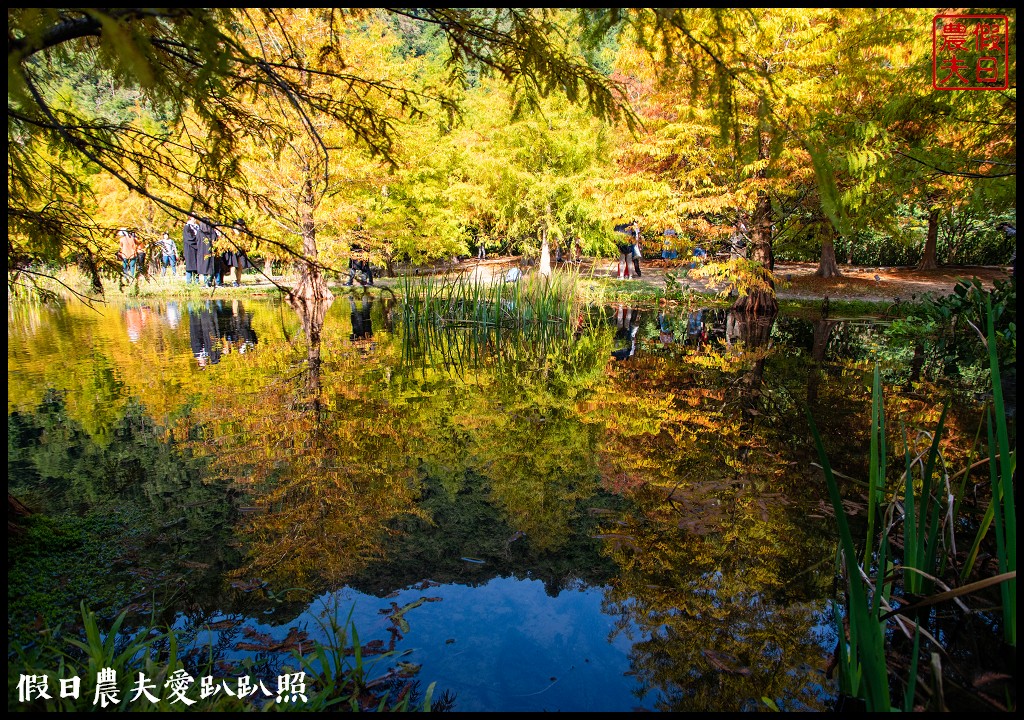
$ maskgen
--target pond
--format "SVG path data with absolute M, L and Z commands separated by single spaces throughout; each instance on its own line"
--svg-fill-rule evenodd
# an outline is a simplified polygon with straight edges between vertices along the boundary
M 836 528 L 808 430 L 807 409 L 815 416 L 835 468 L 849 478 L 866 476 L 871 376 L 887 325 L 874 319 L 780 317 L 756 324 L 722 309 L 596 307 L 576 332 L 559 339 L 489 337 L 457 326 L 425 333 L 408 327 L 394 298 L 356 294 L 337 298 L 322 317 L 303 316 L 270 299 L 133 302 L 122 306 L 9 307 L 9 491 L 47 520 L 32 538 L 34 554 L 9 561 L 9 645 L 29 645 L 38 628 L 77 621 L 81 600 L 107 620 L 127 608 L 130 629 L 154 622 L 173 626 L 196 658 L 206 653 L 274 681 L 292 648 L 336 641 L 339 628 L 354 627 L 372 675 L 415 677 L 421 695 L 430 683 L 460 711 L 689 711 L 828 710 L 836 700 L 837 686 L 827 671 L 836 643 Z M 887 401 L 908 427 L 933 427 L 941 410 L 925 380 L 915 375 L 913 347 L 888 350 Z M 968 398 L 954 404 L 946 423 L 952 439 L 974 433 L 978 411 Z

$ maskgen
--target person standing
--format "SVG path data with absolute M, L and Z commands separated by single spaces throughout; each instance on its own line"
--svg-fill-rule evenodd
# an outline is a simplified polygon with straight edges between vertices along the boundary
M 616 243 L 619 254 L 617 266 L 617 279 L 631 279 L 632 275 L 632 264 L 633 240 L 635 237 L 629 224 L 621 224 L 615 226 L 614 230 L 619 238 Z
M 677 235 L 676 229 L 668 228 L 663 231 L 663 240 L 662 259 L 675 259 L 677 255 L 676 245 Z
M 132 229 L 131 234 L 136 246 L 137 271 L 145 277 L 149 277 L 148 256 L 147 249 L 139 238 L 138 233 Z
M 250 268 L 254 267 L 243 248 L 247 243 L 248 230 L 244 219 L 238 218 L 234 223 L 231 240 L 233 247 L 223 253 L 222 259 L 226 267 L 231 268 L 234 276 L 233 287 L 240 287 L 243 271 Z
M 198 224 L 198 246 L 196 260 L 196 271 L 198 275 L 206 278 L 205 284 L 210 287 L 214 287 L 216 282 L 216 265 L 213 247 L 217 231 L 209 219 L 203 218 Z
M 118 256 L 122 261 L 123 265 L 123 274 L 129 281 L 133 281 L 136 275 L 139 249 L 134 233 L 125 228 L 120 228 L 118 232 L 119 247 Z
M 200 240 L 202 233 L 197 219 L 194 214 L 189 214 L 188 219 L 183 229 L 183 252 L 185 264 L 185 272 L 186 284 L 199 283 L 197 267 L 198 263 Z
M 635 220 L 631 227 L 633 233 L 634 241 L 631 250 L 631 257 L 636 277 L 641 277 L 640 259 L 642 258 L 642 254 L 640 242 L 641 237 L 638 224 Z
M 165 277 L 170 269 L 171 274 L 176 276 L 176 271 L 178 256 L 175 243 L 169 236 L 165 230 L 158 241 L 161 253 L 162 271 L 162 275 Z
M 224 286 L 224 277 L 227 270 L 227 266 L 226 257 L 228 252 L 229 242 L 222 231 L 218 228 L 213 228 L 213 239 L 211 250 L 213 261 L 213 275 L 214 285 L 219 286 Z

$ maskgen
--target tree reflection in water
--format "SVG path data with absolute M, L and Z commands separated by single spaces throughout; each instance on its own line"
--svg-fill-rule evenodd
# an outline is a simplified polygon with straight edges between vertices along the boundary
M 324 376 L 323 329 L 330 302 L 292 304 L 303 327 L 304 360 L 302 372 L 268 383 L 255 400 L 244 398 L 244 408 L 236 408 L 237 442 L 221 444 L 213 458 L 216 470 L 233 476 L 251 492 L 260 511 L 248 515 L 241 533 L 246 542 L 248 563 L 234 574 L 240 578 L 258 577 L 278 587 L 301 587 L 313 593 L 337 585 L 380 554 L 381 542 L 394 518 L 406 513 L 416 513 L 416 486 L 402 446 L 406 440 L 397 430 L 398 418 L 396 411 L 363 390 L 373 366 L 354 353 L 329 353 L 332 372 Z
M 227 529 L 243 556 L 223 586 L 227 597 L 242 587 L 300 588 L 315 594 L 355 583 L 380 597 L 431 580 L 476 586 L 496 577 L 540 578 L 551 595 L 575 588 L 605 593 L 605 610 L 616 618 L 638 682 L 660 695 L 664 710 L 756 709 L 764 696 L 790 709 L 824 709 L 830 685 L 820 674 L 834 638 L 821 610 L 830 590 L 834 535 L 827 517 L 815 518 L 824 489 L 810 464 L 802 407 L 812 388 L 805 366 L 828 359 L 850 377 L 848 383 L 821 383 L 819 400 L 841 419 L 864 414 L 868 398 L 849 389 L 859 379 L 857 364 L 826 355 L 817 329 L 752 322 L 730 311 L 690 308 L 632 309 L 596 311 L 570 326 L 552 326 L 533 334 L 470 325 L 407 329 L 381 298 L 355 298 L 349 303 L 284 308 L 280 331 L 274 332 L 275 312 L 252 316 L 230 304 L 195 305 L 196 335 L 222 351 L 219 365 L 197 373 L 185 326 L 174 336 L 166 323 L 148 323 L 134 344 L 117 316 L 109 328 L 83 313 L 82 337 L 98 337 L 115 352 L 117 373 L 64 371 L 70 388 L 67 411 L 93 423 L 105 417 L 95 399 L 137 388 L 148 409 L 171 423 L 175 451 L 207 464 L 204 483 L 232 483 L 246 512 Z M 44 328 L 33 373 L 11 375 L 11 397 L 25 398 L 85 341 L 61 344 Z M 236 319 L 259 335 L 259 352 L 224 354 L 225 342 Z M 11 330 L 16 346 L 30 346 L 35 319 Z M 619 329 L 628 336 L 629 361 L 615 361 Z M 838 436 L 853 449 L 864 433 L 853 424 Z M 310 596 L 287 592 L 295 617 Z M 415 632 L 416 614 L 437 610 L 423 605 L 407 618 Z M 471 566 L 462 557 L 485 560 Z
M 722 340 L 697 346 L 703 365 L 727 368 L 718 379 L 665 361 L 645 364 L 646 381 L 639 396 L 618 383 L 639 383 L 635 375 L 620 375 L 608 393 L 608 407 L 630 419 L 603 445 L 612 451 L 604 458 L 606 482 L 637 502 L 633 510 L 606 514 L 599 534 L 620 572 L 606 599 L 606 610 L 621 617 L 621 628 L 639 627 L 639 640 L 632 645 L 631 664 L 643 688 L 661 689 L 660 709 L 670 711 L 757 710 L 766 707 L 759 699 L 767 696 L 787 709 L 825 710 L 831 696 L 821 672 L 825 661 L 823 647 L 812 641 L 825 623 L 815 602 L 827 588 L 801 567 L 802 558 L 811 563 L 830 556 L 830 540 L 803 521 L 803 514 L 791 508 L 783 469 L 789 464 L 770 440 L 776 420 L 764 421 L 761 408 L 773 318 L 751 317 L 728 311 L 723 334 L 711 314 L 712 333 Z M 662 327 L 671 320 L 663 318 L 656 337 L 662 342 Z M 628 397 L 629 409 L 617 398 Z

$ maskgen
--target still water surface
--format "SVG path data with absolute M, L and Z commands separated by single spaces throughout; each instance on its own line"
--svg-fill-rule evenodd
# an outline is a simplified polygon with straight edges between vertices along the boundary
M 745 323 L 723 310 L 602 308 L 562 339 L 488 338 L 462 328 L 408 332 L 396 302 L 370 296 L 337 298 L 322 317 L 302 317 L 275 301 L 158 301 L 101 307 L 9 309 L 9 487 L 36 508 L 114 523 L 100 568 L 82 568 L 61 587 L 62 602 L 73 611 L 81 600 L 110 613 L 129 606 L 143 623 L 149 612 L 225 660 L 251 659 L 274 677 L 289 646 L 310 641 L 331 642 L 330 624 L 351 622 L 381 676 L 400 658 L 405 671 L 455 698 L 456 711 L 762 711 L 767 698 L 784 710 L 828 710 L 837 690 L 824 671 L 836 641 L 831 605 L 835 536 L 807 432 L 805 407 L 814 412 L 839 471 L 862 477 L 874 322 L 779 318 L 768 324 Z

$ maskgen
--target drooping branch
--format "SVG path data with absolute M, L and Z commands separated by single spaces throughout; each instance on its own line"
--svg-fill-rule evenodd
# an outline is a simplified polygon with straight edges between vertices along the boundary
M 958 171 L 946 169 L 905 152 L 898 150 L 893 150 L 894 154 L 898 155 L 930 169 L 935 170 L 938 176 L 945 176 L 975 179 L 992 179 L 1016 176 L 1016 172 L 984 174 L 984 173 Z M 974 160 L 970 162 L 981 164 L 998 164 L 1015 167 L 1015 163 L 1000 163 L 984 160 L 985 161 Z

